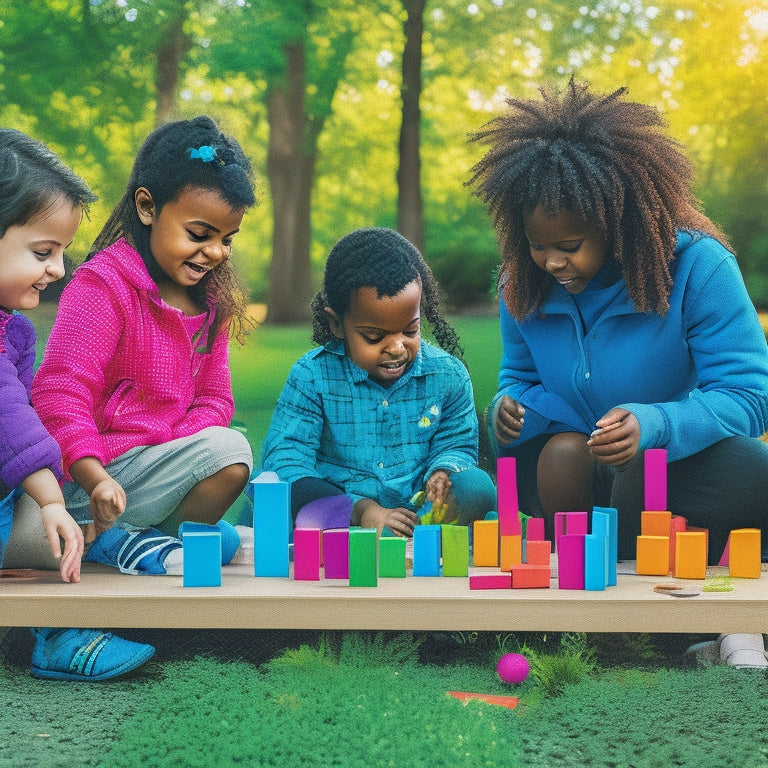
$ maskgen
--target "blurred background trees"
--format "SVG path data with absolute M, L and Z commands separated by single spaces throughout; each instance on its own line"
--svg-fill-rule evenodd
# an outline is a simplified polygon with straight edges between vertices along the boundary
M 591 81 L 599 91 L 627 85 L 630 98 L 658 105 L 699 169 L 698 191 L 707 211 L 730 235 L 755 304 L 768 309 L 768 53 L 768 0 L 656 0 L 536 0 L 366 0 L 25 0 L 0 0 L 0 123 L 29 132 L 49 144 L 90 183 L 100 197 L 70 253 L 79 262 L 122 192 L 138 145 L 158 122 L 208 112 L 239 140 L 254 162 L 261 204 L 246 216 L 233 257 L 255 300 L 267 303 L 270 323 L 305 321 L 327 252 L 336 240 L 359 225 L 394 226 L 421 246 L 455 310 L 490 302 L 498 253 L 487 215 L 464 184 L 481 148 L 467 144 L 467 136 L 502 110 L 507 95 L 533 95 L 541 83 L 565 83 L 571 75 Z

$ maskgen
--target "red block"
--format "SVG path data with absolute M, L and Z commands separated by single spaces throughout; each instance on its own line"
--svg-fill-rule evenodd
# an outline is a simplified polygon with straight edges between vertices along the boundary
M 474 574 L 469 576 L 469 586 L 470 590 L 498 589 L 510 589 L 512 578 L 510 573 L 501 573 L 499 574 Z
M 518 564 L 512 567 L 511 573 L 513 589 L 538 588 L 550 588 L 551 572 L 549 565 Z

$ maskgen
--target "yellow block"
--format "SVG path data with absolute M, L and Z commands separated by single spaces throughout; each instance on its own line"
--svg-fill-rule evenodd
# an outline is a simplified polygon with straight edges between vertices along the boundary
M 754 528 L 745 528 L 743 529 L 735 529 L 730 532 L 729 557 L 729 572 L 732 577 L 743 578 L 759 578 L 761 570 L 761 530 Z
M 674 577 L 688 579 L 705 579 L 707 562 L 707 533 L 703 531 L 691 532 L 677 532 L 676 536 Z
M 670 536 L 671 512 L 667 511 L 641 511 L 641 535 L 656 536 Z
M 637 574 L 665 576 L 668 574 L 669 562 L 669 536 L 662 536 L 641 535 L 637 537 L 636 570 Z
M 499 563 L 499 527 L 498 520 L 479 520 L 474 522 L 473 529 L 473 562 L 475 567 L 498 567 Z
M 522 535 L 502 535 L 500 541 L 500 569 L 503 571 L 511 571 L 513 565 L 517 565 L 522 563 Z

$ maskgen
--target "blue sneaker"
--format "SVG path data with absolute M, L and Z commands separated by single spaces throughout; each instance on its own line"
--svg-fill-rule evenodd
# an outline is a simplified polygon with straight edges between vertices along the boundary
M 119 568 L 121 572 L 129 574 L 143 574 L 166 575 L 168 572 L 165 566 L 166 557 L 172 552 L 183 547 L 180 539 L 166 535 L 153 528 L 137 531 L 129 531 L 116 527 L 112 527 L 98 536 L 92 543 L 88 552 L 83 559 L 88 562 L 98 562 Z
M 30 669 L 31 674 L 36 677 L 59 680 L 100 681 L 114 678 L 136 669 L 150 659 L 155 653 L 154 646 L 125 640 L 110 633 L 89 629 L 64 629 L 40 628 L 31 630 L 36 639 Z

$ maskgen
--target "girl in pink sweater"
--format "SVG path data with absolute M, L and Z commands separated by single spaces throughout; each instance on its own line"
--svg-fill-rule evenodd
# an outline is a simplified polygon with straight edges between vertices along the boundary
M 245 301 L 228 258 L 245 211 L 255 202 L 249 163 L 236 141 L 221 133 L 210 117 L 162 125 L 146 139 L 136 158 L 126 192 L 100 234 L 86 262 L 78 268 L 62 296 L 57 318 L 32 389 L 32 400 L 46 427 L 62 448 L 65 477 L 64 494 L 69 512 L 86 527 L 87 559 L 111 564 L 128 573 L 180 573 L 182 547 L 176 531 L 184 520 L 219 525 L 223 533 L 223 560 L 227 562 L 240 542 L 233 528 L 220 519 L 247 484 L 252 465 L 252 452 L 244 435 L 229 427 L 234 410 L 228 361 L 229 335 L 241 337 L 247 323 Z

